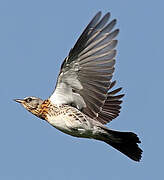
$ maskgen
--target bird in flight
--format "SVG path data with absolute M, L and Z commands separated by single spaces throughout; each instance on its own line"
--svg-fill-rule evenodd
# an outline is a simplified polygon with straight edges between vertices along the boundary
M 109 22 L 110 12 L 101 17 L 101 12 L 98 12 L 89 23 L 63 62 L 59 74 L 54 92 L 48 99 L 44 100 L 33 96 L 22 99 L 15 99 L 15 101 L 19 103 L 30 112 L 40 118 L 46 121 L 54 127 L 63 132 L 75 137 L 88 138 L 102 141 L 108 144 L 130 158 L 135 161 L 140 161 L 142 152 L 138 145 L 140 141 L 137 135 L 132 132 L 123 132 L 112 130 L 105 125 L 114 119 L 119 115 L 122 101 L 123 94 L 118 94 L 122 88 L 111 90 L 116 83 L 116 81 L 112 81 L 112 78 L 114 70 L 116 51 L 117 40 L 115 39 L 119 32 L 119 29 L 113 29 L 116 23 L 116 19 Z

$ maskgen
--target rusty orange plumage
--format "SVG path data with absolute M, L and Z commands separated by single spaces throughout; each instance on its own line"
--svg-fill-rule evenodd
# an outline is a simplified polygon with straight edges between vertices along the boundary
M 49 113 L 50 103 L 49 99 L 48 99 L 44 101 L 43 102 L 40 106 L 38 113 L 38 117 L 42 118 L 40 119 L 45 119 L 46 121 L 47 117 L 48 113 Z

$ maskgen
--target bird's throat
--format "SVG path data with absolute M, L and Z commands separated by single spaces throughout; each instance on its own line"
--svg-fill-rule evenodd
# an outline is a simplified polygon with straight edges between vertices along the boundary
M 37 114 L 34 114 L 37 116 L 42 119 L 46 120 L 47 118 L 48 112 L 49 114 L 50 100 L 48 99 L 44 101 L 43 102 L 40 106 Z

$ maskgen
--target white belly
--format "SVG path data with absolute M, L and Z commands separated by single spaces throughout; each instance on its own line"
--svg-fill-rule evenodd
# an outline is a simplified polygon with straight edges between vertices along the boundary
M 47 121 L 54 127 L 63 132 L 73 136 L 79 137 L 83 137 L 90 138 L 92 134 L 92 132 L 93 130 L 88 122 L 86 123 L 82 123 L 78 120 L 74 119 L 73 116 L 69 116 L 68 114 L 60 114 L 60 115 L 53 117 L 55 116 L 49 116 Z

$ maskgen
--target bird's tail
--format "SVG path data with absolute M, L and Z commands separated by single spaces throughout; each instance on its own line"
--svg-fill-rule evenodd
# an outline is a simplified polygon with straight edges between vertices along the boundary
M 130 158 L 135 161 L 140 161 L 142 153 L 142 150 L 139 148 L 137 143 L 141 143 L 139 139 L 135 133 L 129 132 L 123 132 L 115 131 L 108 129 L 105 128 L 104 130 L 108 133 L 107 134 L 103 134 L 103 141 L 110 145 Z

